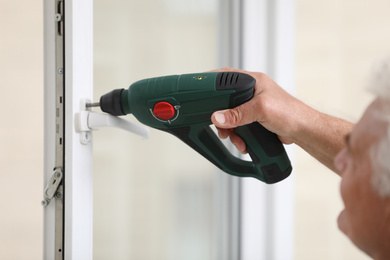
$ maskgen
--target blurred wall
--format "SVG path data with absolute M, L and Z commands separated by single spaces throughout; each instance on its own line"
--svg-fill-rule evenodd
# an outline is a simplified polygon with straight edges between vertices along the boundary
M 365 1 L 361 0 L 296 0 L 296 92 L 298 97 L 306 103 L 323 112 L 346 119 L 352 122 L 357 122 L 372 98 L 366 91 L 371 68 L 376 61 L 385 57 L 390 53 L 390 35 L 388 31 L 390 23 L 390 1 L 384 0 Z M 320 260 L 329 260 L 348 259 L 361 260 L 369 258 L 358 250 L 338 229 L 336 219 L 343 206 L 339 193 L 339 186 L 340 178 L 335 174 L 317 162 L 303 151 L 297 148 L 295 169 L 296 185 L 296 223 L 295 227 L 296 259 L 303 260 L 315 259 Z
M 40 204 L 43 194 L 43 80 L 43 0 L 19 1 L 1 0 L 0 5 L 0 83 L 1 90 L 0 109 L 1 122 L 0 133 L 0 259 L 42 259 L 42 208 Z

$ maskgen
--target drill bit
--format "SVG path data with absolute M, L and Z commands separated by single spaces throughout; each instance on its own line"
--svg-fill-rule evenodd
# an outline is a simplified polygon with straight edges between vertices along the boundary
M 86 103 L 86 107 L 88 108 L 91 107 L 99 107 L 100 105 L 100 103 L 98 102 L 94 102 L 96 103 Z

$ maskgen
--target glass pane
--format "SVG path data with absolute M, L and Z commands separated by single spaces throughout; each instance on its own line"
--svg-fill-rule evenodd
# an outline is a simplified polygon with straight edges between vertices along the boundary
M 297 41 L 296 70 L 296 83 L 297 97 L 309 105 L 323 112 L 346 119 L 355 123 L 360 117 L 372 98 L 365 89 L 374 63 L 388 55 L 390 36 L 388 32 L 390 5 L 389 1 L 345 1 L 297 0 L 296 37 Z M 343 206 L 339 192 L 340 177 L 321 165 L 302 150 L 297 150 L 295 170 L 296 190 L 296 229 L 295 239 L 296 243 L 295 258 L 300 259 L 336 260 L 347 259 L 363 260 L 370 258 L 356 248 L 342 232 L 338 229 L 336 220 Z
M 150 140 L 142 140 L 137 136 L 118 129 L 105 128 L 94 132 L 94 259 L 211 259 L 213 247 L 213 236 L 216 176 L 218 174 L 214 166 L 174 136 L 155 130 L 151 130 Z M 94 4 L 94 95 L 96 102 L 101 95 L 118 88 L 128 88 L 131 83 L 141 79 L 157 76 L 205 71 L 217 67 L 217 42 L 216 23 L 217 19 L 216 0 L 142 0 L 110 1 L 96 0 Z M 137 123 L 133 116 L 127 115 L 126 119 Z

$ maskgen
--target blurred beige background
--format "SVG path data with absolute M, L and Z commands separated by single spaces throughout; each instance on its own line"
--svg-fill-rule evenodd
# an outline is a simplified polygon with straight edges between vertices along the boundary
M 312 0 L 298 0 L 296 6 L 296 94 L 302 100 L 321 111 L 356 122 L 372 98 L 365 90 L 369 80 L 370 71 L 374 63 L 390 54 L 390 36 L 387 32 L 390 24 L 390 1 L 384 0 L 365 1 L 361 0 L 330 0 L 326 1 Z M 357 250 L 338 229 L 336 220 L 342 208 L 342 204 L 339 193 L 339 178 L 326 168 L 315 161 L 297 147 L 296 154 L 295 176 L 296 180 L 296 217 L 295 221 L 296 255 L 296 260 L 355 259 L 369 259 Z
M 2 0 L 0 11 L 0 82 L 2 93 L 0 108 L 2 121 L 0 132 L 0 259 L 42 259 L 42 209 L 40 202 L 42 197 L 43 131 L 43 48 L 42 0 L 8 1 Z M 371 98 L 364 90 L 372 63 L 389 54 L 390 36 L 387 32 L 390 21 L 390 2 L 386 0 L 296 0 L 296 95 L 310 105 L 324 112 L 354 121 L 358 119 Z M 138 1 L 133 5 L 140 12 L 128 16 L 125 12 L 118 14 L 113 2 L 95 1 L 95 62 L 95 69 L 106 75 L 95 74 L 95 85 L 102 84 L 101 90 L 127 86 L 131 81 L 144 77 L 164 74 L 206 70 L 216 66 L 215 57 L 203 62 L 198 55 L 216 55 L 215 48 L 208 45 L 214 38 L 198 43 L 190 54 L 190 60 L 197 60 L 192 65 L 180 68 L 186 61 L 182 56 L 160 56 L 180 52 L 176 47 L 197 39 L 188 37 L 175 45 L 169 41 L 170 37 L 178 37 L 175 31 L 164 31 L 168 36 L 166 40 L 154 39 L 164 46 L 165 53 L 150 52 L 150 42 L 140 43 L 128 36 L 127 42 L 120 42 L 96 31 L 97 26 L 115 35 L 115 28 L 103 28 L 110 21 L 130 29 L 119 32 L 124 35 L 136 34 L 149 40 L 147 33 L 157 27 L 147 27 L 144 34 L 141 24 L 134 26 L 135 18 L 143 15 L 147 18 L 151 1 Z M 157 192 L 152 204 L 141 203 L 144 194 L 148 194 L 154 184 L 147 184 L 148 190 L 142 189 L 146 177 L 157 178 L 146 170 L 140 172 L 145 178 L 133 179 L 116 174 L 117 180 L 101 175 L 95 180 L 95 201 L 108 206 L 112 200 L 128 195 L 127 184 L 133 180 L 139 188 L 131 190 L 130 194 L 136 194 L 126 209 L 101 207 L 110 213 L 109 220 L 122 221 L 127 227 L 107 221 L 98 211 L 95 220 L 96 231 L 95 246 L 95 257 L 102 259 L 119 249 L 130 255 L 137 256 L 135 252 L 126 252 L 128 243 L 144 244 L 148 242 L 148 234 L 129 235 L 123 228 L 133 228 L 140 219 L 128 219 L 126 213 L 143 206 L 142 211 L 149 217 L 160 214 L 165 205 L 158 208 L 152 206 L 168 201 L 187 209 L 185 203 L 198 195 L 201 199 L 191 202 L 198 206 L 194 212 L 177 212 L 178 216 L 185 216 L 190 224 L 200 219 L 195 229 L 206 230 L 209 226 L 207 213 L 214 202 L 205 203 L 213 191 L 209 185 L 214 181 L 208 167 L 200 157 L 194 159 L 204 173 L 194 174 L 192 166 L 189 172 L 187 165 L 194 163 L 187 158 L 193 154 L 185 150 L 182 156 L 185 164 L 177 167 L 177 171 L 182 172 L 181 185 L 172 187 L 176 193 L 165 194 L 155 183 L 153 190 Z M 337 229 L 336 220 L 342 205 L 338 192 L 339 178 L 297 148 L 296 152 L 295 173 L 296 183 L 295 260 L 321 259 L 341 260 L 346 259 L 364 260 L 368 258 L 357 250 Z M 180 25 L 185 29 L 195 30 L 193 35 L 203 34 L 215 38 L 215 14 L 204 10 L 200 13 L 173 16 L 167 20 L 161 21 L 167 28 Z M 119 171 L 131 163 L 144 165 L 142 157 L 136 157 L 125 165 L 111 166 L 124 161 L 120 157 L 116 161 L 104 162 L 104 153 L 115 153 L 117 147 L 126 149 L 127 141 L 119 144 L 125 134 L 118 134 L 114 141 L 101 138 L 95 148 L 102 171 Z M 204 233 L 190 230 L 194 236 L 169 238 L 171 242 L 181 238 L 189 243 L 199 245 L 208 257 L 209 246 L 207 241 L 202 240 Z M 128 63 L 129 56 L 136 60 L 145 56 L 150 62 L 153 57 L 159 57 L 159 61 L 175 61 L 164 64 L 162 68 L 151 62 L 147 70 L 137 71 L 137 63 Z M 164 230 L 171 227 L 153 224 L 150 228 L 159 235 L 150 243 L 157 246 L 164 238 Z M 110 239 L 122 240 L 124 244 L 111 248 L 107 248 Z M 187 194 L 189 186 L 193 195 L 174 201 L 181 194 Z M 168 146 L 177 141 L 173 138 L 166 137 L 163 141 Z M 168 12 L 177 13 L 182 11 L 165 7 Z M 146 169 L 154 170 L 158 165 L 149 164 Z M 164 182 L 174 175 L 164 178 L 159 175 L 158 180 Z M 191 19 L 203 21 L 196 26 Z M 169 220 L 169 215 L 163 214 L 164 220 Z M 158 257 L 159 252 L 155 251 L 151 256 Z M 96 133 L 96 140 L 104 133 Z M 126 3 L 132 1 L 119 1 L 122 6 Z M 168 250 L 174 251 L 176 247 L 172 245 Z M 158 11 L 161 6 L 157 5 L 153 10 Z M 138 49 L 128 47 L 134 43 Z M 111 69 L 114 65 L 123 69 Z M 118 132 L 108 130 L 114 136 Z M 143 214 L 134 216 L 142 219 Z M 151 245 L 148 250 L 157 249 Z M 115 228 L 104 223 L 114 224 Z M 111 150 L 102 149 L 111 146 Z M 185 253 L 186 248 L 179 248 Z M 124 19 L 129 25 L 123 24 Z
M 1 117 L 0 138 L 0 259 L 41 259 L 42 253 L 42 208 L 40 204 L 43 193 L 43 74 L 43 5 L 42 0 L 22 1 L 0 0 L 0 83 L 1 89 L 0 112 Z

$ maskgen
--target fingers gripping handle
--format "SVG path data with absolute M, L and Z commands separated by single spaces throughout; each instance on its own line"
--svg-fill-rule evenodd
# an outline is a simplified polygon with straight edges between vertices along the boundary
M 283 145 L 277 136 L 277 135 L 269 131 L 257 122 L 235 128 L 234 131 L 236 133 L 243 139 L 246 144 L 247 150 L 252 160 L 256 174 L 264 178 L 264 181 L 269 184 L 278 182 L 286 178 L 291 174 L 292 168 L 291 164 Z
M 251 156 L 252 162 L 252 173 L 244 175 L 254 177 L 267 183 L 274 183 L 280 181 L 289 176 L 292 170 L 291 164 L 282 144 L 276 135 L 270 132 L 258 123 L 256 122 L 251 124 L 235 128 L 235 132 L 245 141 L 249 155 Z M 229 108 L 238 107 L 253 98 L 256 81 L 253 77 L 247 74 L 226 72 L 218 74 L 217 85 L 218 90 L 234 89 L 235 93 L 231 95 Z M 226 172 L 240 176 L 239 174 L 233 173 L 228 171 Z M 230 85 L 226 83 L 230 81 Z M 228 162 L 224 161 L 226 165 Z
M 232 175 L 242 177 L 253 177 L 267 183 L 274 183 L 287 177 L 291 171 L 291 166 L 287 156 L 281 143 L 279 142 L 284 152 L 280 155 L 274 156 L 269 158 L 263 159 L 265 153 L 263 149 L 258 147 L 260 143 L 252 144 L 256 136 L 248 136 L 248 132 L 254 131 L 258 129 L 252 129 L 246 126 L 238 130 L 241 134 L 242 131 L 247 137 L 248 143 L 251 142 L 247 147 L 252 151 L 257 151 L 253 153 L 252 162 L 240 159 L 232 155 L 228 149 L 224 146 L 220 140 L 209 126 L 193 126 L 183 128 L 166 130 L 182 140 L 207 159 L 222 170 Z M 281 174 L 276 170 L 279 165 L 282 168 L 283 174 Z M 283 166 L 287 163 L 290 167 L 290 169 L 285 170 Z M 281 158 L 283 158 L 283 164 Z

